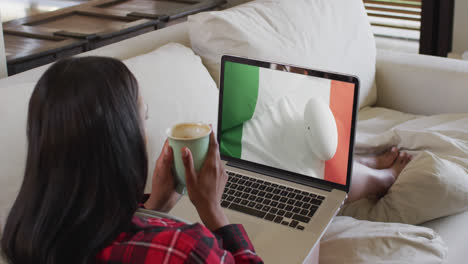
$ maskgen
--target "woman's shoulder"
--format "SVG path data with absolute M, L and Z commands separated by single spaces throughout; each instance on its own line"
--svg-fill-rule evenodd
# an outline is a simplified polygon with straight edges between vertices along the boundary
M 183 262 L 189 258 L 201 241 L 213 241 L 217 239 L 210 231 L 200 224 L 189 224 L 172 219 L 164 218 L 142 218 L 135 215 L 132 220 L 132 225 L 129 230 L 121 233 L 118 236 L 111 244 L 103 249 L 97 257 L 98 263 L 145 263 L 149 260 L 154 261 L 163 261 L 167 254 L 172 255 L 171 262 L 177 263 L 179 261 Z

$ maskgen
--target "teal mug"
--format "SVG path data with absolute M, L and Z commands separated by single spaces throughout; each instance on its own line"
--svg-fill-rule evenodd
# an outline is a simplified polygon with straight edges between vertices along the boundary
M 177 183 L 176 191 L 181 194 L 186 194 L 185 169 L 182 159 L 182 148 L 185 147 L 189 148 L 192 154 L 195 169 L 198 173 L 202 166 L 208 153 L 211 129 L 209 125 L 201 123 L 181 123 L 175 125 L 167 130 L 167 135 L 169 140 L 169 144 L 172 148 L 174 157 L 174 172 L 176 179 L 176 185 Z

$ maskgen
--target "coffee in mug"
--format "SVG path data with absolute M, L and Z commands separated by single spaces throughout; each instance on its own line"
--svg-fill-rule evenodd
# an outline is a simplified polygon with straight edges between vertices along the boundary
M 183 124 L 178 124 L 174 126 L 171 130 L 171 134 L 170 135 L 172 138 L 184 140 L 182 139 L 194 139 L 202 137 L 208 135 L 211 131 L 211 127 L 207 125 L 200 123 L 181 123 Z

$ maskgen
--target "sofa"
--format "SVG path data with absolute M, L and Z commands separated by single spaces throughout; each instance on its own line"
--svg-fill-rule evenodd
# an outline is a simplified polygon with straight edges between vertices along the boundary
M 7 76 L 6 55 L 3 33 L 3 28 L 1 24 L 0 26 L 0 78 L 3 78 Z M 0 18 L 1 20 L 1 15 Z
M 457 114 L 458 119 L 468 112 L 466 101 L 468 97 L 468 62 L 414 54 L 407 54 L 377 49 L 375 60 L 375 87 L 377 94 L 371 104 L 361 108 L 359 115 L 364 117 L 358 123 L 358 141 L 360 122 L 367 124 L 376 118 L 381 121 L 387 119 L 389 113 L 404 117 L 404 121 L 446 114 Z M 328 253 L 344 245 L 349 248 L 354 258 L 350 263 L 382 262 L 403 263 L 414 262 L 414 256 L 420 256 L 412 246 L 410 251 L 401 251 L 397 254 L 391 254 L 385 248 L 390 247 L 388 241 L 367 237 L 364 244 L 353 243 L 339 244 L 347 239 L 339 236 L 351 230 L 361 233 L 380 229 L 391 230 L 395 234 L 400 235 L 411 228 L 412 224 L 417 224 L 416 228 L 424 228 L 411 233 L 414 239 L 407 243 L 422 243 L 426 248 L 438 243 L 438 250 L 427 249 L 437 256 L 433 258 L 420 258 L 420 263 L 464 263 L 466 246 L 464 241 L 468 234 L 468 214 L 467 207 L 468 199 L 465 190 L 461 190 L 457 208 L 438 214 L 407 220 L 403 218 L 395 220 L 369 213 L 370 209 L 366 209 L 367 215 L 353 207 L 368 208 L 377 205 L 370 200 L 365 204 L 353 205 L 343 210 L 322 239 L 321 255 L 324 251 L 323 263 L 340 263 L 341 259 L 332 257 Z M 0 157 L 0 226 L 2 226 L 21 183 L 21 173 L 24 167 L 24 151 L 26 144 L 25 131 L 16 131 L 25 128 L 26 104 L 34 84 L 49 65 L 41 67 L 0 80 L 0 110 L 0 120 L 2 124 L 0 135 L 1 148 Z M 141 56 L 151 53 L 169 43 L 178 43 L 177 51 L 181 45 L 193 49 L 194 38 L 189 34 L 196 17 L 188 21 L 148 33 L 79 55 L 80 56 L 106 56 L 128 61 L 139 82 L 141 78 L 150 78 L 146 82 L 157 86 L 158 82 L 148 74 L 151 70 L 164 69 L 164 63 L 170 66 L 172 57 L 156 56 L 162 66 L 153 67 L 151 59 L 143 60 Z M 193 75 L 205 75 L 194 82 L 204 83 L 200 91 L 187 93 L 191 100 L 202 102 L 194 107 L 201 113 L 184 116 L 183 106 L 176 106 L 162 100 L 155 104 L 152 96 L 144 97 L 150 108 L 156 121 L 149 129 L 154 132 L 150 136 L 149 158 L 155 160 L 163 140 L 165 127 L 175 120 L 195 119 L 216 123 L 217 92 L 215 80 L 208 78 L 208 72 L 205 68 L 194 71 L 187 68 L 191 72 L 181 71 L 176 74 Z M 197 215 L 187 215 L 190 209 L 178 206 L 172 213 L 191 221 L 197 221 Z M 374 252 L 364 251 L 375 256 L 356 255 L 360 250 L 357 245 L 372 245 Z M 170 94 L 173 89 L 184 89 L 180 87 L 163 86 L 168 90 L 159 91 L 160 95 Z M 396 243 L 391 250 L 408 249 L 405 245 Z M 199 59 L 195 62 L 201 68 L 208 63 L 203 57 L 203 62 Z M 22 149 L 18 157 L 11 153 L 14 149 Z M 11 98 L 24 98 L 21 103 L 14 102 Z M 468 173 L 468 169 L 461 166 L 461 174 Z M 391 226 L 392 222 L 400 222 L 405 225 L 397 225 Z M 380 221 L 388 222 L 381 226 L 375 223 Z M 464 185 L 468 178 L 459 179 Z M 367 137 L 372 141 L 379 142 L 375 138 Z M 394 127 L 387 126 L 387 130 L 394 130 Z M 157 120 L 159 114 L 165 115 Z M 426 211 L 432 211 L 429 205 Z

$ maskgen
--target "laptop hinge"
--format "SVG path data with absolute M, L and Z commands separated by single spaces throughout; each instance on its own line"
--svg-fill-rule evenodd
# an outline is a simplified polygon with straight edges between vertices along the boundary
M 333 188 L 332 187 L 325 184 L 305 180 L 298 177 L 292 176 L 285 173 L 280 172 L 271 170 L 264 168 L 255 168 L 252 166 L 238 162 L 232 161 L 230 161 L 226 164 L 229 166 L 249 171 L 256 173 L 265 175 L 280 179 L 287 181 L 293 182 L 299 184 L 308 186 L 331 192 Z

